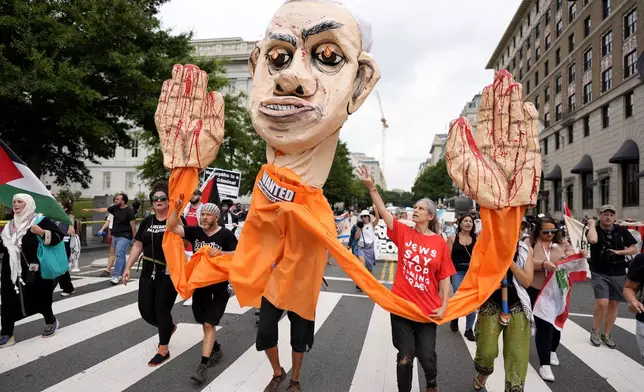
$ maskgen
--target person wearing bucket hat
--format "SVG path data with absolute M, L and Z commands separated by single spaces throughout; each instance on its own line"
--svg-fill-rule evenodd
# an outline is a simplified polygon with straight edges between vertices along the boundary
M 374 230 L 379 221 L 379 216 L 377 212 L 375 214 L 375 219 L 372 220 L 368 210 L 361 211 L 357 225 L 357 229 L 354 235 L 354 239 L 357 243 L 356 254 L 360 260 L 371 273 L 375 267 L 376 261 L 374 247 L 375 242 L 377 238 Z
M 616 208 L 611 205 L 602 205 L 599 210 L 600 216 L 597 225 L 593 219 L 588 220 L 588 230 L 587 237 L 591 249 L 590 268 L 595 298 L 593 317 L 593 327 L 590 337 L 591 344 L 597 347 L 604 343 L 608 348 L 616 349 L 616 343 L 610 335 L 617 316 L 619 302 L 624 302 L 623 290 L 627 279 L 626 271 L 627 265 L 626 256 L 633 255 L 637 252 L 636 244 L 637 242 L 626 227 L 615 224 L 616 218 Z

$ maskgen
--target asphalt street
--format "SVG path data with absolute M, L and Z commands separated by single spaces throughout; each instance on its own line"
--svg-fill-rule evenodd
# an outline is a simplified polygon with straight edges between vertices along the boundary
M 107 257 L 107 250 L 97 250 L 81 254 L 80 273 L 75 274 L 76 294 L 65 299 L 55 292 L 54 310 L 61 323 L 59 331 L 51 339 L 41 339 L 42 319 L 38 316 L 22 321 L 16 328 L 17 345 L 0 350 L 0 392 L 60 391 L 262 391 L 271 373 L 263 353 L 255 351 L 256 319 L 254 309 L 240 308 L 234 297 L 230 300 L 217 337 L 225 353 L 223 361 L 209 370 L 207 383 L 199 386 L 189 379 L 200 359 L 201 327 L 195 323 L 190 307 L 183 306 L 180 297 L 173 310 L 173 316 L 179 327 L 170 344 L 171 359 L 161 367 L 149 368 L 146 363 L 154 354 L 158 340 L 155 329 L 141 319 L 137 307 L 137 271 L 133 270 L 133 281 L 126 286 L 111 287 L 107 278 L 98 278 L 101 269 L 90 267 L 92 261 Z M 359 291 L 337 265 L 328 265 L 325 274 L 329 286 L 321 292 L 317 315 L 314 347 L 305 357 L 301 380 L 303 390 L 309 392 L 351 392 L 396 391 L 396 352 L 392 345 L 389 315 Z M 625 307 L 621 308 L 613 335 L 619 346 L 616 350 L 592 347 L 588 340 L 592 319 L 593 289 L 588 281 L 574 286 L 570 320 L 565 327 L 559 352 L 561 366 L 552 368 L 557 378 L 554 383 L 546 383 L 537 376 L 539 365 L 533 343 L 525 391 L 598 391 L 641 392 L 644 384 L 644 372 L 634 336 L 635 322 Z M 438 328 L 437 347 L 439 370 L 438 381 L 442 392 L 472 391 L 474 345 L 444 325 Z M 288 318 L 280 322 L 281 363 L 288 372 L 291 366 L 290 357 Z M 389 287 L 395 273 L 395 263 L 377 263 L 374 275 Z M 488 381 L 487 391 L 503 391 L 503 365 L 500 358 L 496 364 L 497 370 Z M 415 365 L 416 382 L 412 391 L 424 391 L 424 374 Z

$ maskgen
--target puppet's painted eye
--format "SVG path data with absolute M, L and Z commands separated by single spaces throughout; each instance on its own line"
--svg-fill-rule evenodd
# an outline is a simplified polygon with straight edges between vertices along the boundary
M 275 70 L 279 70 L 283 69 L 289 65 L 292 59 L 292 54 L 288 50 L 281 48 L 273 48 L 268 52 L 266 56 L 268 60 L 271 65 Z
M 328 67 L 337 67 L 343 63 L 345 59 L 341 51 L 338 46 L 331 44 L 321 44 L 316 50 L 314 54 L 315 59 L 321 64 Z

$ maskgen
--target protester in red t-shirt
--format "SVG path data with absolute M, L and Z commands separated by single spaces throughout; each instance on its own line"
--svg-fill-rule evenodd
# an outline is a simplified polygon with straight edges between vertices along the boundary
M 441 237 L 436 207 L 430 199 L 421 199 L 415 204 L 412 221 L 416 224 L 413 229 L 394 219 L 379 194 L 368 169 L 363 166 L 359 170 L 362 181 L 369 190 L 375 207 L 387 226 L 389 238 L 398 246 L 398 265 L 392 291 L 399 296 L 416 304 L 426 314 L 435 319 L 442 319 L 446 312 L 450 288 L 450 277 L 456 273 L 451 259 L 449 248 L 445 240 Z M 391 320 L 393 344 L 398 351 L 397 358 L 397 375 L 398 391 L 403 392 L 410 392 L 413 376 L 413 360 L 416 356 L 425 373 L 427 383 L 426 392 L 437 392 L 437 358 L 435 350 L 437 325 L 433 323 L 423 323 L 410 320 L 391 314 Z

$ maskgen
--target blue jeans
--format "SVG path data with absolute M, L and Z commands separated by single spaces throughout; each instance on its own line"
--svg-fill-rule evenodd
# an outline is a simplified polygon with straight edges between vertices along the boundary
M 122 277 L 126 266 L 126 254 L 129 247 L 132 241 L 131 239 L 123 237 L 113 237 L 112 244 L 114 248 L 115 256 L 115 265 L 111 276 L 119 278 Z
M 452 287 L 454 292 L 456 292 L 460 286 L 465 276 L 467 271 L 457 271 L 455 275 L 452 275 L 451 280 Z M 466 329 L 471 330 L 474 325 L 476 317 L 476 311 L 466 316 Z

